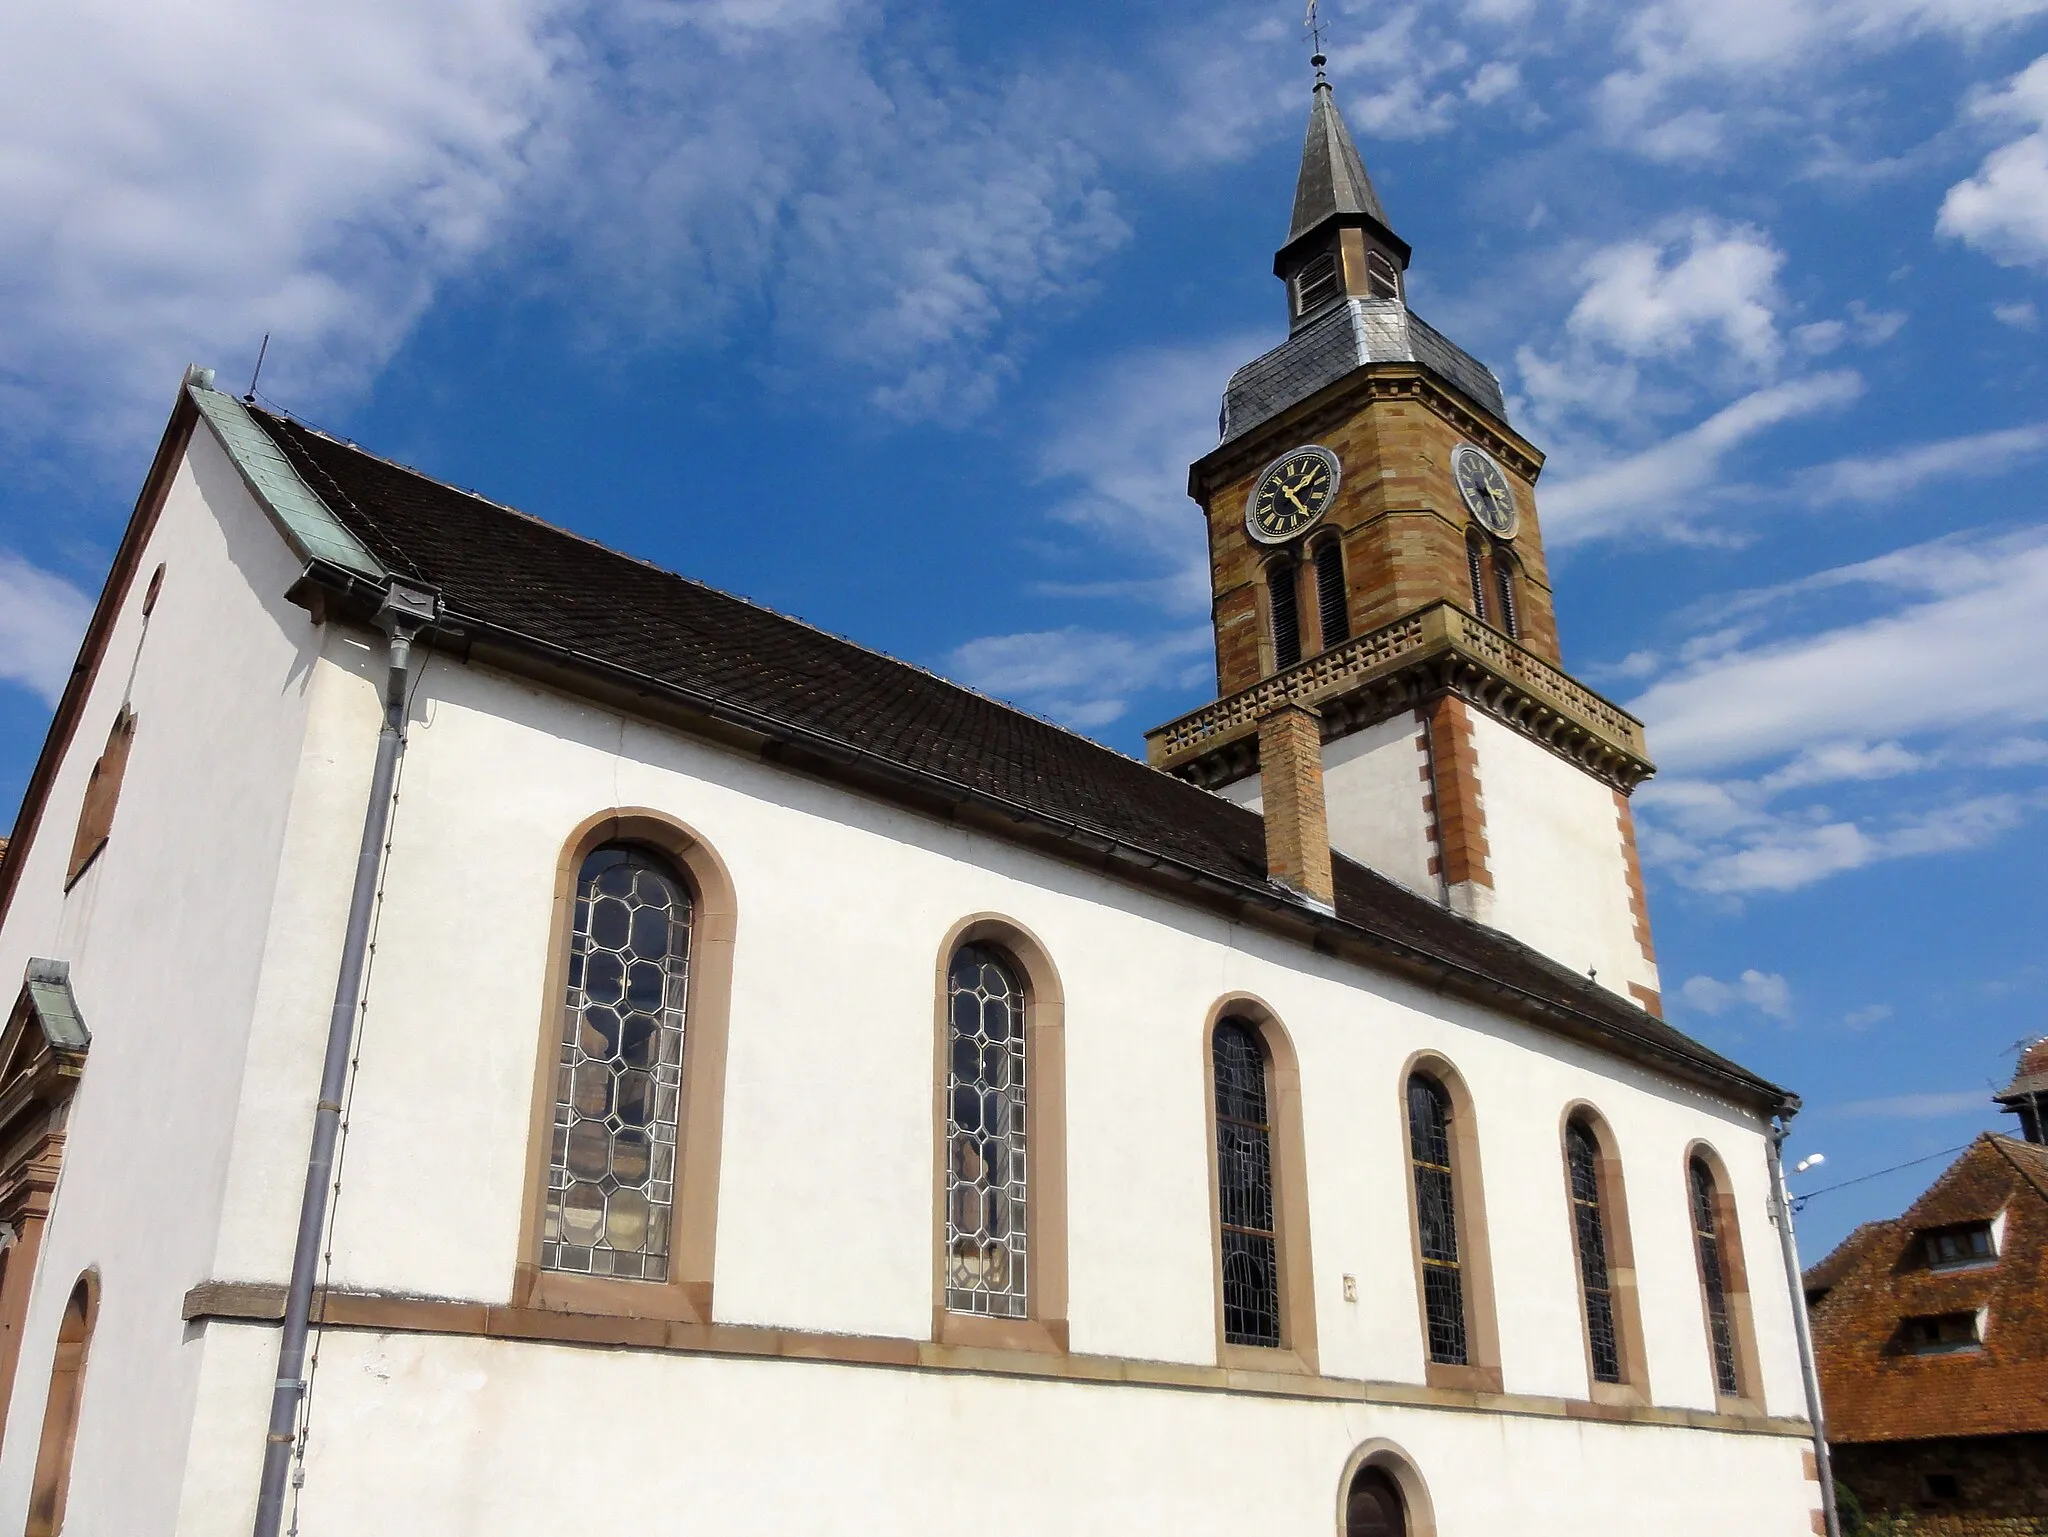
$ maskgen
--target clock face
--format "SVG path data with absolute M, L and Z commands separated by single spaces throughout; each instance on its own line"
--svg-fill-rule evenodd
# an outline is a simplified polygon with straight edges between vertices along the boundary
M 1512 489 L 1503 471 L 1493 459 L 1475 445 L 1463 444 L 1454 451 L 1452 461 L 1454 478 L 1463 499 L 1474 517 L 1493 534 L 1504 539 L 1513 537 L 1518 527 L 1518 511 Z
M 1317 444 L 1294 449 L 1269 465 L 1254 486 L 1246 508 L 1246 529 L 1260 543 L 1276 544 L 1291 540 L 1313 526 L 1332 504 L 1341 476 L 1341 465 L 1335 453 Z

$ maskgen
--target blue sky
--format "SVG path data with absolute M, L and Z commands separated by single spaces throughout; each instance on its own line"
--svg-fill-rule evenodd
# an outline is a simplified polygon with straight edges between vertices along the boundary
M 268 331 L 265 397 L 380 452 L 1016 701 L 1135 753 L 1144 729 L 1212 696 L 1202 539 L 1184 468 L 1210 444 L 1226 374 L 1285 333 L 1270 253 L 1283 237 L 1309 92 L 1297 0 L 971 8 L 867 0 L 361 1 L 348 7 L 78 0 L 11 17 L 0 115 L 0 801 L 15 802 L 185 362 L 203 361 L 239 390 Z M 1326 5 L 1333 80 L 1396 227 L 1413 245 L 1412 304 L 1501 374 L 1517 425 L 1551 455 L 1539 489 L 1569 666 L 1646 717 L 1662 774 L 1637 796 L 1668 1001 L 1679 1023 L 1806 1096 L 1798 1146 L 1829 1155 L 1812 1188 L 1953 1146 L 1999 1120 L 1984 1096 L 2048 1019 L 2040 881 L 2048 830 L 2048 0 L 1469 0 Z M 1808 1254 L 1915 1194 L 1938 1163 L 1817 1197 L 1804 1216 Z

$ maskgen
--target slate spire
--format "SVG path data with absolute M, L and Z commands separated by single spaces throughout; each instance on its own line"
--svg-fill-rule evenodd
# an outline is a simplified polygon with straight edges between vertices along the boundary
M 1334 92 L 1324 72 L 1325 56 L 1315 55 L 1316 78 L 1286 248 L 1332 223 L 1370 229 L 1406 258 L 1408 247 L 1392 230 L 1385 211 L 1334 97 Z

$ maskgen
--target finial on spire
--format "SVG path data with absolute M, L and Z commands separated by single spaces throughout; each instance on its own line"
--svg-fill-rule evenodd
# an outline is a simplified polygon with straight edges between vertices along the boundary
M 1318 87 L 1326 86 L 1328 82 L 1324 71 L 1327 59 L 1322 45 L 1324 28 L 1319 15 L 1319 0 L 1308 0 L 1304 26 L 1311 33 L 1313 52 L 1310 62 L 1316 73 L 1316 83 Z

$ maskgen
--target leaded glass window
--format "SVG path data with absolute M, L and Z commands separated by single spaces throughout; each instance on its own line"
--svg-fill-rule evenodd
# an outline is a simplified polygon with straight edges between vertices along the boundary
M 1565 1135 L 1573 1218 L 1594 1380 L 1618 1384 L 1622 1379 L 1599 1177 L 1598 1148 L 1589 1129 L 1581 1121 L 1569 1123 Z
M 1224 1336 L 1229 1344 L 1277 1347 L 1281 1344 L 1278 1257 L 1265 1051 L 1253 1026 L 1241 1019 L 1227 1018 L 1217 1024 L 1212 1039 Z
M 1027 1095 L 1024 988 L 1014 965 L 991 948 L 969 944 L 957 951 L 949 971 L 946 1214 L 946 1306 L 953 1311 L 1000 1317 L 1028 1316 Z
M 1457 1231 L 1451 1136 L 1451 1104 L 1441 1084 L 1418 1073 L 1409 1079 L 1407 1097 L 1419 1249 L 1430 1360 L 1439 1364 L 1464 1365 L 1468 1363 L 1465 1309 Z
M 590 853 L 579 872 L 564 1006 L 541 1262 L 549 1270 L 660 1281 L 668 1278 L 693 903 L 682 881 L 649 850 L 614 844 Z
M 1736 1397 L 1740 1390 L 1717 1223 L 1717 1191 L 1713 1175 L 1702 1158 L 1691 1159 L 1689 1173 L 1693 1222 L 1705 1298 L 1718 1393 Z

